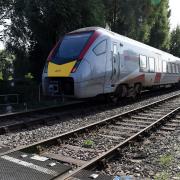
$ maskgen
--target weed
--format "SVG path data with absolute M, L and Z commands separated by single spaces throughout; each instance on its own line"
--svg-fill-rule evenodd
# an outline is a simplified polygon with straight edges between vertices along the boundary
M 169 154 L 167 154 L 162 156 L 161 156 L 159 160 L 160 164 L 161 165 L 165 166 L 169 166 L 172 162 L 173 160 L 173 156 Z
M 161 173 L 157 173 L 154 178 L 154 180 L 169 180 L 170 178 L 169 174 L 166 172 L 159 172 Z
M 85 140 L 83 144 L 84 147 L 92 147 L 94 144 L 95 143 L 91 140 Z

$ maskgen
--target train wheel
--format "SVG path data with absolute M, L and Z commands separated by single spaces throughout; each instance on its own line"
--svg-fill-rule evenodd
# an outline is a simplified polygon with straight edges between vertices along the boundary
M 126 85 L 119 85 L 114 93 L 111 97 L 111 99 L 113 103 L 118 103 L 122 97 L 123 98 L 126 97 L 128 92 Z
M 133 91 L 131 96 L 132 100 L 136 100 L 138 96 L 137 91 L 136 92 L 135 88 L 133 88 Z
M 137 94 L 138 97 L 140 97 L 142 92 L 142 85 L 140 84 L 136 84 L 134 88 L 135 94 Z

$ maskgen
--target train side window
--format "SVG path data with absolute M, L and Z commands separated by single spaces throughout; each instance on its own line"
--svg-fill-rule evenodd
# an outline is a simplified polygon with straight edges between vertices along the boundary
M 171 63 L 168 63 L 167 67 L 168 71 L 168 73 L 171 73 Z
M 162 72 L 162 60 L 159 59 L 158 61 L 158 65 L 159 69 L 158 72 Z
M 172 64 L 172 73 L 176 73 L 175 68 L 175 64 Z
M 143 55 L 140 55 L 140 68 L 143 72 L 147 67 L 147 57 Z
M 176 73 L 179 73 L 179 67 L 177 63 L 176 66 Z
M 149 58 L 149 72 L 155 72 L 155 59 L 153 58 Z
M 107 42 L 108 41 L 104 40 L 102 41 L 96 45 L 96 46 L 93 50 L 93 51 L 97 56 L 101 55 L 105 53 L 107 48 Z
M 167 72 L 167 65 L 166 61 L 163 61 L 163 67 L 162 72 L 165 73 Z

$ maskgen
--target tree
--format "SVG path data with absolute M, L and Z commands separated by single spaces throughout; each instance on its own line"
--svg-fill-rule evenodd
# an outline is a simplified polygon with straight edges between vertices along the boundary
M 123 0 L 125 1 L 117 0 L 104 0 L 104 2 L 106 9 L 106 19 L 112 30 L 116 32 L 134 39 L 138 40 L 142 42 L 148 42 L 151 28 L 154 22 L 154 7 L 149 0 L 136 0 L 138 1 L 130 0 Z
M 151 30 L 150 37 L 150 39 L 148 43 L 149 44 L 152 46 L 162 50 L 168 51 L 169 49 L 170 41 L 169 30 L 170 32 L 169 23 L 169 19 L 171 12 L 169 10 L 169 0 L 162 0 L 158 6 L 157 7 L 155 13 L 156 13 L 155 17 L 155 21 Z
M 135 0 L 137 1 L 131 0 L 104 0 L 105 7 L 106 13 L 106 19 L 111 29 L 116 32 L 129 37 L 148 44 L 157 48 L 165 50 L 168 50 L 169 46 L 169 21 L 170 13 L 168 4 L 169 0 Z
M 79 0 L 50 0 L 30 0 L 26 1 L 22 0 L 14 0 L 13 7 L 10 14 L 11 24 L 6 34 L 9 38 L 7 44 L 8 49 L 13 52 L 17 56 L 21 56 L 15 59 L 16 64 L 21 64 L 21 65 L 29 63 L 30 67 L 28 70 L 27 66 L 20 69 L 17 68 L 20 67 L 15 65 L 16 72 L 20 72 L 16 75 L 22 77 L 24 73 L 21 69 L 26 69 L 26 71 L 31 71 L 33 75 L 36 79 L 40 79 L 43 67 L 44 64 L 49 52 L 58 40 L 60 36 L 62 36 L 67 32 L 71 31 L 75 29 L 90 26 L 104 26 L 105 22 L 103 10 L 104 6 L 101 0 L 85 0 L 87 1 Z M 21 54 L 24 52 L 24 55 Z M 23 60 L 20 58 L 24 58 Z
M 12 78 L 13 70 L 13 64 L 14 56 L 8 53 L 7 51 L 3 50 L 4 51 L 0 51 L 0 72 L 2 76 L 3 81 L 4 80 L 8 80 L 11 76 Z
M 171 33 L 171 38 L 170 49 L 170 53 L 176 56 L 180 57 L 180 26 L 177 26 L 176 29 L 174 29 Z

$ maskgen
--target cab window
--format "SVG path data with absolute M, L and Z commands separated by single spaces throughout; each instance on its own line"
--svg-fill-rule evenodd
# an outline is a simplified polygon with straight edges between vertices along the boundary
M 108 41 L 104 40 L 102 41 L 98 44 L 96 46 L 93 50 L 93 51 L 96 55 L 97 56 L 98 56 L 105 53 L 107 48 L 107 42 Z

